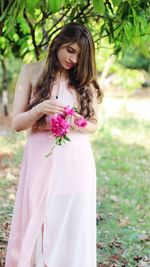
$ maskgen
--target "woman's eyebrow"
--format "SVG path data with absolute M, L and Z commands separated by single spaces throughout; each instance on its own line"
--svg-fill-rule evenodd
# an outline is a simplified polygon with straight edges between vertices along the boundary
M 77 50 L 70 45 L 67 46 L 73 50 L 73 51 L 77 52 Z

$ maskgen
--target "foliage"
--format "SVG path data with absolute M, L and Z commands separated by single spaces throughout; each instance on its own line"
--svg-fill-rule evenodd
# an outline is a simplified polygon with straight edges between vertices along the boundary
M 58 32 L 64 24 L 73 21 L 77 21 L 86 25 L 92 32 L 96 43 L 100 46 L 102 38 L 108 38 L 110 43 L 112 43 L 114 47 L 114 52 L 118 54 L 119 52 L 124 53 L 129 46 L 131 45 L 147 57 L 149 56 L 150 42 L 150 26 L 149 22 L 150 6 L 149 0 L 86 0 L 82 1 L 76 0 L 56 0 L 58 1 L 48 0 L 41 1 L 37 0 L 33 1 L 29 0 L 6 0 L 1 0 L 0 11 L 0 27 L 3 38 L 0 42 L 0 48 L 4 49 L 4 42 L 7 51 L 11 49 L 12 52 L 15 56 L 23 58 L 28 62 L 35 58 L 39 59 L 45 54 L 45 50 L 51 40 Z
M 17 59 L 13 56 L 12 52 L 9 56 L 10 57 L 5 57 L 6 72 L 7 84 L 7 88 L 9 96 L 9 102 L 11 103 L 14 96 L 14 92 L 17 78 L 21 68 L 22 64 L 21 59 Z M 1 66 L 0 68 L 0 94 L 2 93 L 3 87 L 3 72 Z
M 108 67 L 107 72 L 104 82 L 103 79 L 103 72 L 105 72 L 105 69 L 107 64 L 111 57 L 113 49 L 107 42 L 103 40 L 101 50 L 97 51 L 96 58 L 97 68 L 99 75 L 99 82 L 104 90 L 106 89 L 106 91 L 117 92 L 122 95 L 130 95 L 136 91 L 137 89 L 141 88 L 143 83 L 145 83 L 145 82 L 149 84 L 149 79 L 146 77 L 149 76 L 148 72 L 146 76 L 146 71 L 148 71 L 150 66 L 149 59 L 146 58 L 142 56 L 140 57 L 138 53 L 139 52 L 132 51 L 132 55 L 130 51 L 125 53 L 124 57 L 116 59 L 116 57 L 112 55 L 113 59 L 111 63 L 110 61 L 109 68 Z M 145 68 L 144 62 L 147 63 L 147 68 Z M 139 59 L 143 59 L 143 62 L 142 60 L 140 61 Z
M 119 64 L 114 64 L 110 69 L 109 76 L 113 75 L 114 77 L 111 83 L 111 86 L 114 88 L 121 88 L 121 90 L 127 93 L 131 93 L 135 92 L 135 90 L 139 89 L 144 82 L 145 81 L 143 72 L 141 72 L 138 70 L 127 68 L 125 68 Z
M 150 72 L 150 59 L 149 57 L 147 58 L 143 55 L 137 51 L 132 48 L 133 49 L 131 49 L 125 53 L 123 57 L 120 62 L 122 64 L 126 67 L 128 68 L 137 69 L 143 69 L 148 72 L 149 70 Z

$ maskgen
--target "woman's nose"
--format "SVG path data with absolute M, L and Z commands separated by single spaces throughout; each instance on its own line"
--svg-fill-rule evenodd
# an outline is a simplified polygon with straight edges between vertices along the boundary
M 77 56 L 78 55 L 74 54 L 70 56 L 70 61 L 71 63 L 76 64 L 77 62 Z

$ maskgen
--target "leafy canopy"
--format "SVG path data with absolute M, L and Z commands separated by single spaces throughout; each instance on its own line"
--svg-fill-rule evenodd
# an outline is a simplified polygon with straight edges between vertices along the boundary
M 64 24 L 74 21 L 77 21 L 86 25 L 91 31 L 98 48 L 100 47 L 102 38 L 107 38 L 113 46 L 113 50 L 115 54 L 124 54 L 126 51 L 134 48 L 146 57 L 149 57 L 150 47 L 150 0 L 81 0 L 42 0 L 0 0 L 0 30 L 1 34 L 0 41 L 0 52 L 1 56 L 5 56 L 12 52 L 17 57 L 22 58 L 26 61 L 30 61 L 33 59 L 40 59 L 43 55 L 52 38 L 57 34 Z

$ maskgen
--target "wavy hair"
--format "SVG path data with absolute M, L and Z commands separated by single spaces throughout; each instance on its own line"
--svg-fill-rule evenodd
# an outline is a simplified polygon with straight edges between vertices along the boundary
M 78 23 L 74 22 L 68 24 L 64 26 L 60 32 L 53 40 L 50 44 L 45 66 L 41 75 L 34 89 L 34 102 L 30 103 L 28 109 L 30 109 L 34 106 L 45 100 L 50 98 L 55 77 L 56 73 L 60 70 L 60 64 L 57 57 L 57 53 L 60 47 L 65 44 L 70 44 L 77 43 L 80 48 L 80 54 L 78 59 L 78 63 L 68 70 L 69 81 L 68 85 L 73 87 L 76 91 L 78 96 L 80 107 L 80 114 L 87 119 L 96 121 L 94 109 L 92 107 L 93 98 L 94 90 L 96 91 L 96 96 L 100 103 L 102 100 L 103 94 L 101 90 L 97 81 L 96 67 L 95 56 L 95 48 L 93 39 L 91 34 L 89 30 L 84 26 Z M 43 126 L 46 122 L 46 115 L 44 115 L 34 124 L 37 126 Z

